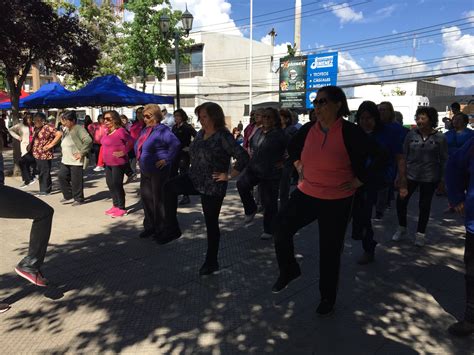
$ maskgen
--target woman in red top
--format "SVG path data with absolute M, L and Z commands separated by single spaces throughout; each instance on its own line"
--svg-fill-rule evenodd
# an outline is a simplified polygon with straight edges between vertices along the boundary
M 127 214 L 125 207 L 125 192 L 123 186 L 123 180 L 125 172 L 128 167 L 128 153 L 132 148 L 133 143 L 129 133 L 123 126 L 119 113 L 113 110 L 104 112 L 105 124 L 109 132 L 101 138 L 101 144 L 103 155 L 103 160 L 105 165 L 106 181 L 107 185 L 112 196 L 113 204 L 112 208 L 108 209 L 105 213 L 113 217 L 121 217 Z
M 293 280 L 302 274 L 294 256 L 293 235 L 300 229 L 317 219 L 319 225 L 320 279 L 319 285 L 321 300 L 316 312 L 322 316 L 332 314 L 336 300 L 340 261 L 346 228 L 350 218 L 354 194 L 367 178 L 366 162 L 370 152 L 375 151 L 366 135 L 359 127 L 342 118 L 350 113 L 344 92 L 340 88 L 333 86 L 328 86 L 319 89 L 317 96 L 313 102 L 318 120 L 301 128 L 290 143 L 288 150 L 300 177 L 300 181 L 287 204 L 279 212 L 275 229 L 275 245 L 280 275 L 273 288 L 274 293 L 280 292 Z M 372 161 L 379 161 L 376 156 Z

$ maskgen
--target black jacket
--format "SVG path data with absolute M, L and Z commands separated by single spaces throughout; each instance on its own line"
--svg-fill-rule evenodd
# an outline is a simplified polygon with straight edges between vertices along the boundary
M 376 144 L 374 140 L 369 138 L 367 134 L 358 126 L 355 124 L 343 119 L 342 124 L 342 131 L 344 143 L 351 162 L 352 169 L 355 175 L 361 182 L 366 183 L 372 172 L 380 170 L 384 168 L 387 157 L 386 153 Z M 296 134 L 289 143 L 288 147 L 289 159 L 293 162 L 300 159 L 307 135 L 309 131 L 316 122 L 308 122 L 300 128 Z M 371 162 L 369 166 L 366 165 L 369 157 Z
M 197 133 L 195 129 L 189 124 L 185 122 L 179 127 L 176 125 L 173 126 L 172 131 L 181 143 L 181 149 L 189 146 L 193 137 L 195 137 Z
M 255 134 L 252 138 L 252 142 L 258 138 L 259 142 L 256 142 L 248 167 L 248 169 L 258 177 L 262 179 L 279 179 L 281 176 L 282 168 L 282 164 L 284 160 L 288 139 L 283 130 L 279 128 L 275 128 L 260 135 Z

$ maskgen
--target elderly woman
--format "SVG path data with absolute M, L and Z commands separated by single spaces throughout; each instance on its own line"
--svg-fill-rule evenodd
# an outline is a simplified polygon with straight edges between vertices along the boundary
M 313 102 L 318 119 L 316 123 L 306 125 L 299 130 L 289 147 L 289 153 L 300 176 L 300 181 L 287 204 L 279 212 L 275 229 L 275 246 L 280 274 L 272 289 L 274 293 L 280 292 L 293 280 L 302 275 L 294 254 L 293 236 L 300 229 L 317 219 L 319 226 L 320 278 L 319 285 L 321 301 L 316 311 L 321 317 L 333 313 L 336 300 L 341 256 L 346 228 L 350 217 L 355 192 L 367 179 L 366 161 L 372 148 L 366 135 L 359 127 L 343 118 L 350 114 L 345 95 L 339 87 L 328 86 L 320 88 Z
M 138 138 L 135 144 L 135 152 L 141 173 L 140 190 L 145 216 L 143 224 L 144 230 L 140 235 L 141 238 L 153 237 L 159 242 L 163 231 L 164 216 L 163 215 L 163 186 L 168 179 L 171 171 L 171 166 L 179 151 L 180 144 L 179 141 L 169 128 L 161 123 L 163 116 L 160 107 L 155 104 L 147 104 L 143 110 L 143 117 L 145 125 Z
M 34 129 L 33 125 L 32 116 L 29 112 L 23 116 L 22 122 L 15 125 L 8 129 L 8 131 L 13 139 L 19 140 L 20 144 L 20 148 L 21 156 L 19 160 L 19 166 L 20 166 L 23 183 L 19 188 L 23 188 L 35 182 L 34 174 L 32 174 L 32 169 L 34 172 L 35 159 L 32 154 L 31 148 L 32 146 L 30 143 L 32 142 L 34 134 Z
M 123 123 L 119 114 L 117 111 L 112 110 L 104 112 L 104 119 L 108 132 L 101 140 L 101 144 L 103 152 L 103 160 L 105 165 L 106 181 L 107 185 L 112 196 L 113 206 L 104 213 L 113 217 L 122 217 L 127 214 L 125 207 L 125 192 L 123 186 L 123 179 L 126 172 L 129 167 L 128 153 L 132 148 L 133 143 L 129 133 L 123 126 Z
M 288 202 L 290 190 L 291 180 L 292 175 L 294 171 L 294 166 L 290 159 L 289 160 L 287 155 L 283 166 L 282 175 L 279 188 L 280 206 L 284 206 Z M 292 123 L 292 116 L 291 112 L 287 109 L 281 109 L 280 112 L 281 122 L 281 126 L 289 142 L 292 137 L 296 134 L 298 130 Z
M 234 139 L 232 135 L 225 127 L 224 112 L 218 104 L 211 102 L 200 105 L 198 115 L 202 128 L 199 132 L 190 146 L 191 167 L 188 174 L 181 175 L 169 181 L 164 188 L 166 223 L 162 242 L 167 242 L 180 237 L 181 233 L 177 218 L 177 196 L 181 194 L 194 195 L 200 195 L 206 225 L 208 245 L 206 259 L 200 270 L 200 275 L 210 275 L 219 269 L 217 258 L 220 238 L 219 217 L 221 206 L 226 193 L 228 181 L 238 175 L 248 163 L 248 154 Z M 236 162 L 229 175 L 230 158 L 235 157 Z
M 418 187 L 420 191 L 419 200 L 419 215 L 417 231 L 415 235 L 415 245 L 421 247 L 425 245 L 425 235 L 426 229 L 429 219 L 433 194 L 439 186 L 444 187 L 444 178 L 445 166 L 448 156 L 448 148 L 446 138 L 443 134 L 435 129 L 438 123 L 438 114 L 435 108 L 429 107 L 419 107 L 416 112 L 415 120 L 418 127 L 410 132 L 406 136 L 403 149 L 406 159 L 406 168 L 407 190 L 400 193 L 397 199 L 397 212 L 399 227 L 397 231 L 392 238 L 393 241 L 398 241 L 407 235 L 407 209 L 408 203 L 412 195 Z
M 77 124 L 77 116 L 75 111 L 67 111 L 60 116 L 63 124 L 63 133 L 61 146 L 62 152 L 62 163 L 58 174 L 58 178 L 63 197 L 60 202 L 64 204 L 72 203 L 72 206 L 77 206 L 84 203 L 83 179 L 84 166 L 87 164 L 87 157 L 92 146 L 92 139 L 88 132 L 81 126 Z
M 38 171 L 40 191 L 38 195 L 49 195 L 52 189 L 51 168 L 52 164 L 54 147 L 58 144 L 63 134 L 48 124 L 46 114 L 39 112 L 34 115 L 34 121 L 35 131 L 32 150 L 33 155 L 36 161 Z
M 188 172 L 190 164 L 189 147 L 193 138 L 195 137 L 197 133 L 195 129 L 188 123 L 188 117 L 185 111 L 181 109 L 179 109 L 174 112 L 175 124 L 172 129 L 173 134 L 180 140 L 181 148 L 178 157 L 174 163 L 173 167 L 172 176 L 176 176 L 179 170 L 179 174 L 184 174 Z M 188 195 L 183 195 L 179 203 L 181 205 L 189 204 L 190 200 Z
M 244 207 L 245 215 L 245 223 L 250 223 L 253 219 L 257 211 L 257 206 L 252 195 L 252 191 L 253 187 L 259 185 L 261 193 L 262 202 L 264 209 L 263 225 L 264 229 L 261 238 L 265 240 L 273 238 L 273 222 L 278 210 L 278 195 L 279 187 L 288 139 L 281 128 L 281 121 L 279 113 L 276 109 L 268 108 L 263 111 L 261 134 L 255 134 L 252 138 L 250 143 L 253 148 L 253 153 L 247 167 L 237 182 L 237 188 Z

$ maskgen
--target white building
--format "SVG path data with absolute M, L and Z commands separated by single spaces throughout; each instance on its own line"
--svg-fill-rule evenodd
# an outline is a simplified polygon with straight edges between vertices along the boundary
M 249 103 L 249 86 L 250 66 L 249 57 L 251 40 L 243 37 L 209 32 L 197 32 L 190 35 L 195 42 L 191 49 L 191 62 L 187 64 L 181 63 L 180 68 L 180 91 L 181 105 L 195 124 L 194 108 L 203 102 L 212 101 L 222 106 L 225 114 L 228 128 L 235 127 L 241 120 L 245 125 L 244 114 L 244 105 Z M 273 68 L 278 68 L 278 63 L 274 66 L 273 59 L 273 47 L 258 41 L 253 41 L 253 104 L 271 101 L 278 101 L 278 74 L 274 72 Z M 176 83 L 175 62 L 165 66 L 165 79 L 161 82 L 157 80 L 146 83 L 146 92 L 162 95 L 176 95 Z M 135 88 L 140 90 L 141 86 L 138 82 Z M 172 112 L 173 107 L 169 107 L 167 111 Z

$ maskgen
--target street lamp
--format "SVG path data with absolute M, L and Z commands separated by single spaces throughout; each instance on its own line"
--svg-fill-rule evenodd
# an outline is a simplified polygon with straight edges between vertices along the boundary
M 176 99 L 177 109 L 181 108 L 180 107 L 180 100 L 179 77 L 179 67 L 180 63 L 179 58 L 179 41 L 181 34 L 181 32 L 177 30 L 170 31 L 170 17 L 164 13 L 160 18 L 160 29 L 164 36 L 166 37 L 168 33 L 174 36 L 175 56 L 176 85 Z M 182 26 L 184 30 L 184 36 L 188 36 L 193 24 L 193 16 L 188 10 L 186 5 L 186 11 L 181 15 Z

